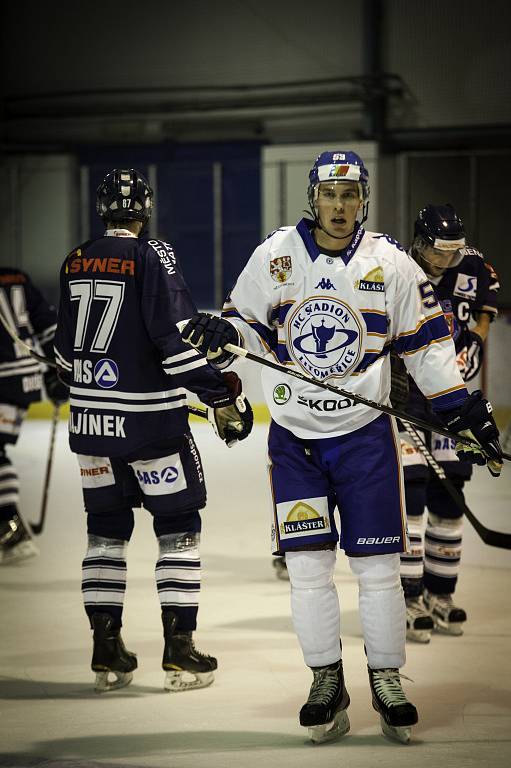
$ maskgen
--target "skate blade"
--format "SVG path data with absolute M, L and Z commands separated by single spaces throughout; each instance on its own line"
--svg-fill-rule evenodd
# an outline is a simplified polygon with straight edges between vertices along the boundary
M 381 727 L 384 734 L 386 736 L 390 739 L 405 744 L 409 743 L 411 735 L 411 726 L 392 726 L 386 723 L 382 716 L 380 717 Z
M 350 724 L 347 712 L 346 710 L 339 710 L 335 715 L 332 723 L 323 724 L 314 726 L 308 728 L 309 738 L 314 743 L 321 743 L 336 740 L 343 737 L 350 729 Z
M 180 692 L 207 687 L 212 684 L 214 677 L 213 671 L 202 673 L 197 673 L 179 670 L 181 671 L 167 671 L 164 683 L 164 689 L 170 692 Z
M 24 563 L 27 560 L 31 559 L 39 554 L 39 550 L 31 539 L 27 541 L 21 542 L 11 549 L 0 553 L 0 565 L 16 565 Z
M 122 688 L 130 684 L 133 678 L 133 674 L 130 672 L 125 673 L 114 671 L 102 671 L 100 672 L 96 672 L 95 687 L 95 691 L 98 693 L 102 693 Z M 109 680 L 109 673 L 115 676 L 114 680 Z
M 459 636 L 463 634 L 463 622 L 452 622 L 448 624 L 437 620 L 434 628 L 437 633 L 455 636 Z
M 425 644 L 429 643 L 431 639 L 432 630 L 407 630 L 406 635 L 406 639 L 410 641 Z

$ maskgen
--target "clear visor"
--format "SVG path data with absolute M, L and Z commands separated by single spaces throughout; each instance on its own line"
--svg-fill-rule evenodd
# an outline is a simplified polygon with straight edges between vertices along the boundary
M 421 259 L 428 267 L 431 274 L 437 274 L 441 271 L 458 266 L 464 257 L 463 249 L 465 246 L 465 239 L 458 241 L 441 241 L 441 247 L 438 247 L 439 241 L 435 240 L 435 246 L 426 245 L 422 244 L 418 249 Z M 445 247 L 443 243 L 449 243 L 449 247 Z

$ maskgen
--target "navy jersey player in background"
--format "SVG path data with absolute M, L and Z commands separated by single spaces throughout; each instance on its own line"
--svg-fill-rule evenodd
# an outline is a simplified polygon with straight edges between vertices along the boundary
M 454 346 L 445 319 L 424 272 L 392 237 L 364 229 L 369 199 L 369 177 L 362 159 L 352 151 L 322 152 L 310 170 L 308 195 L 312 217 L 274 231 L 253 253 L 225 303 L 221 318 L 199 314 L 182 330 L 184 339 L 205 354 L 213 356 L 228 343 L 242 344 L 252 352 L 332 382 L 373 401 L 387 403 L 390 392 L 389 350 L 394 347 L 441 418 L 456 431 L 471 430 L 481 443 L 479 455 L 483 462 L 500 459 L 498 432 L 483 400 L 469 395 L 457 369 Z M 344 549 L 359 586 L 359 606 L 373 705 L 380 715 L 383 732 L 405 742 L 418 718 L 416 708 L 405 698 L 399 670 L 405 664 L 405 604 L 400 578 L 400 553 L 408 549 L 398 434 L 393 420 L 370 407 L 318 389 L 315 385 L 263 367 L 263 391 L 272 416 L 269 435 L 269 475 L 272 494 L 272 553 L 285 556 L 291 585 L 291 613 L 304 658 L 314 675 L 309 697 L 300 713 L 300 725 L 309 728 L 313 742 L 341 736 L 350 728 L 346 711 L 350 701 L 344 682 L 340 637 L 341 613 L 334 578 L 337 545 Z M 337 505 L 341 524 L 340 537 L 333 513 Z
M 465 610 L 455 605 L 452 596 L 456 589 L 462 546 L 462 513 L 407 434 L 401 434 L 411 552 L 402 554 L 401 574 L 407 607 L 407 638 L 417 642 L 429 642 L 433 630 L 459 636 L 467 617 Z M 481 366 L 485 342 L 492 321 L 497 315 L 496 299 L 499 288 L 498 276 L 477 249 L 467 246 L 463 222 L 451 205 L 430 205 L 419 211 L 414 227 L 414 237 L 410 254 L 427 275 L 446 318 L 455 344 L 458 365 L 464 381 L 468 382 L 476 376 Z M 430 421 L 432 416 L 428 403 L 400 361 L 393 360 L 392 401 L 412 414 Z M 464 483 L 472 476 L 472 464 L 458 460 L 452 440 L 434 434 L 425 437 L 436 461 L 440 463 L 452 483 L 462 495 Z M 423 528 L 423 513 L 427 505 L 428 514 L 424 539 Z
M 54 368 L 47 368 L 31 356 L 26 348 L 15 341 L 5 326 L 34 351 L 53 359 L 53 341 L 56 325 L 56 311 L 45 299 L 26 273 L 16 268 L 0 268 L 0 312 L 2 320 L 0 324 L 0 565 L 18 563 L 39 553 L 31 536 L 30 526 L 22 519 L 19 507 L 19 482 L 16 470 L 6 453 L 6 446 L 17 442 L 23 420 L 29 405 L 42 399 L 45 393 L 57 405 L 68 400 L 68 389 L 60 382 Z
M 171 246 L 161 240 L 137 237 L 148 222 L 152 208 L 152 191 L 142 175 L 133 169 L 111 171 L 97 190 L 97 210 L 106 227 L 104 236 L 83 244 L 70 253 L 61 268 L 60 303 L 54 352 L 63 377 L 70 383 L 69 441 L 80 465 L 89 542 L 83 565 L 82 597 L 94 634 L 92 668 L 96 673 L 96 690 L 102 691 L 128 684 L 137 665 L 136 656 L 125 649 L 120 633 L 126 580 L 126 552 L 134 524 L 133 507 L 144 506 L 151 514 L 160 549 L 155 574 L 163 621 L 165 686 L 170 691 L 211 684 L 217 659 L 196 651 L 191 634 L 196 627 L 200 581 L 199 543 L 201 524 L 199 510 L 206 505 L 206 488 L 200 456 L 189 428 L 185 388 L 193 393 L 213 411 L 218 435 L 229 445 L 249 435 L 253 414 L 241 391 L 241 383 L 236 375 L 218 373 L 201 355 L 183 343 L 175 324 L 197 312 Z

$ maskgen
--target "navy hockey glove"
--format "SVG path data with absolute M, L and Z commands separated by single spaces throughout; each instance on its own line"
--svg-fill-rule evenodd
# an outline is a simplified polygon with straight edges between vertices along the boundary
M 229 343 L 239 345 L 240 339 L 237 329 L 228 321 L 220 317 L 204 313 L 198 313 L 191 318 L 181 332 L 182 340 L 199 350 L 211 363 L 222 364 L 233 357 L 230 353 L 224 351 L 225 345 Z
M 468 331 L 467 345 L 461 358 L 460 372 L 464 381 L 471 381 L 478 373 L 482 364 L 484 352 L 484 344 L 482 339 L 478 334 L 473 331 Z
M 461 435 L 477 441 L 481 447 L 469 446 L 462 443 L 456 443 L 455 450 L 460 460 L 465 460 L 482 466 L 487 465 L 490 472 L 494 477 L 499 476 L 502 469 L 502 451 L 498 440 L 499 431 L 492 416 L 492 406 L 483 396 L 481 391 L 477 390 L 471 394 L 461 407 L 451 411 L 439 414 L 448 428 Z
M 219 396 L 210 401 L 208 405 L 208 418 L 218 436 L 230 447 L 238 441 L 245 439 L 251 432 L 253 424 L 253 413 L 249 402 L 242 392 L 242 383 L 236 373 L 231 372 L 221 374 L 229 393 L 225 396 Z
M 68 401 L 69 399 L 69 386 L 62 381 L 59 376 L 56 369 L 50 368 L 44 375 L 44 381 L 46 393 L 48 397 L 54 405 L 59 406 Z

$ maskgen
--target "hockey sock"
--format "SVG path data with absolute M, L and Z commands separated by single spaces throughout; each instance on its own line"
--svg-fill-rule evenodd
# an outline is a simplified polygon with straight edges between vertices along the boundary
M 199 532 L 165 534 L 158 537 L 159 549 L 159 555 L 155 571 L 157 589 L 162 612 L 171 611 L 178 619 L 175 632 L 188 632 L 196 629 L 199 596 L 201 577 L 201 568 L 199 548 L 200 536 Z
M 0 448 L 0 520 L 11 520 L 18 511 L 19 499 L 19 479 L 15 468 L 2 450 Z
M 294 627 L 307 665 L 311 667 L 325 666 L 337 662 L 341 656 L 340 647 L 340 612 L 337 592 L 333 579 L 336 557 L 336 552 L 331 550 L 317 551 L 287 551 L 286 560 L 291 586 L 291 608 Z
M 93 613 L 108 613 L 114 618 L 114 628 L 120 628 L 122 624 L 122 615 L 126 584 L 126 558 L 127 542 L 122 540 L 105 538 L 89 533 L 87 551 L 82 564 L 82 592 L 86 612 L 90 620 Z
M 456 518 L 441 518 L 437 515 L 429 514 L 425 537 L 425 562 L 424 585 L 429 591 L 435 594 L 452 594 L 455 590 L 460 564 L 462 541 L 462 531 L 463 521 L 462 517 Z
M 373 669 L 400 668 L 405 662 L 406 611 L 404 598 L 399 576 L 399 553 L 361 557 L 349 557 L 351 570 L 358 577 L 359 587 L 359 610 L 369 667 Z
M 416 516 L 408 514 L 407 519 L 408 528 L 410 543 L 410 551 L 401 553 L 400 556 L 400 570 L 402 586 L 406 597 L 417 597 L 422 594 L 423 590 L 424 554 L 423 531 L 423 520 L 422 515 Z

